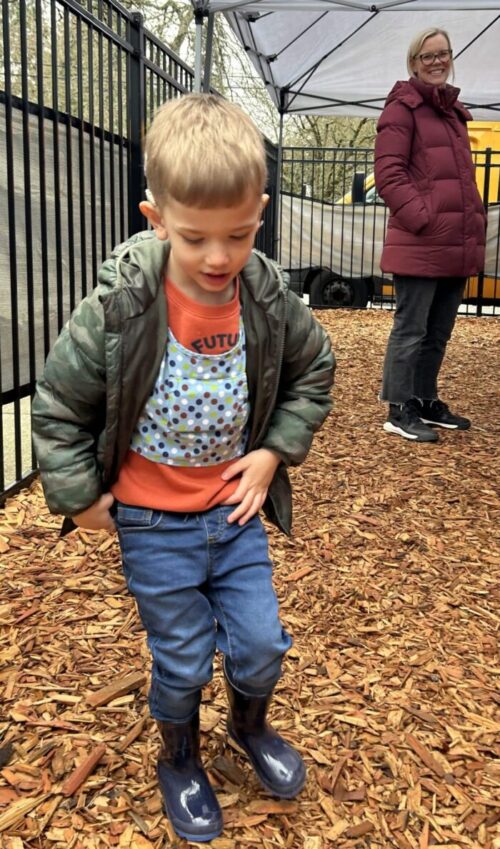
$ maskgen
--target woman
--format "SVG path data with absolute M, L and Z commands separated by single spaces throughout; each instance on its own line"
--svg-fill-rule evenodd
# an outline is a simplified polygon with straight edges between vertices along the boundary
M 406 59 L 410 80 L 397 82 L 390 93 L 378 123 L 375 151 L 375 177 L 377 190 L 389 207 L 390 215 L 381 262 L 382 270 L 393 274 L 396 294 L 396 310 L 385 358 L 381 399 L 389 403 L 389 415 L 383 430 L 419 442 L 435 442 L 438 438 L 433 426 L 463 430 L 470 428 L 469 419 L 453 414 L 438 397 L 437 378 L 463 295 L 466 278 L 481 271 L 484 259 L 485 229 L 485 211 L 476 185 L 466 123 L 472 116 L 458 100 L 459 89 L 446 83 L 454 67 L 450 39 L 444 30 L 433 28 L 418 34 L 410 45 Z

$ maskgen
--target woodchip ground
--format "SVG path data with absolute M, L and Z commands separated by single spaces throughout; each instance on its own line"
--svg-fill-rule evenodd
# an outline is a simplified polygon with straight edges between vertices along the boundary
M 442 373 L 442 397 L 456 410 L 474 419 L 470 433 L 442 432 L 437 445 L 414 444 L 383 432 L 384 408 L 377 402 L 383 354 L 392 316 L 374 311 L 327 311 L 317 314 L 331 335 L 338 362 L 334 412 L 318 435 L 305 465 L 293 471 L 295 514 L 293 539 L 269 530 L 282 618 L 294 638 L 271 714 L 274 725 L 302 752 L 308 767 L 308 784 L 298 799 L 287 803 L 269 797 L 259 786 L 242 756 L 226 743 L 225 704 L 219 660 L 203 701 L 203 753 L 224 811 L 225 829 L 213 849 L 363 849 L 367 847 L 406 849 L 499 849 L 499 816 L 497 649 L 499 574 L 498 414 L 499 320 L 459 318 Z M 37 484 L 9 501 L 0 516 L 0 678 L 3 707 L 0 719 L 0 845 L 6 849 L 160 849 L 183 846 L 164 816 L 154 773 L 159 738 L 147 712 L 148 652 L 132 599 L 125 592 L 116 538 L 79 532 L 59 539 L 59 518 L 49 515 Z

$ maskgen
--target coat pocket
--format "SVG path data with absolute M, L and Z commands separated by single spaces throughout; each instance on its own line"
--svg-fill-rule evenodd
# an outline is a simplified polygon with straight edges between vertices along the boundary
M 391 218 L 389 224 L 389 228 L 406 231 L 414 235 L 418 234 L 430 224 L 431 220 L 431 211 L 428 195 L 418 194 L 400 208 Z

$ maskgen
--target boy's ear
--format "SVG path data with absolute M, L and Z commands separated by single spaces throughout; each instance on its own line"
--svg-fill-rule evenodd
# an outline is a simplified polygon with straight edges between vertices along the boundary
M 264 211 L 268 204 L 270 200 L 270 196 L 267 194 L 262 194 L 261 198 L 261 202 L 260 215 L 261 217 L 263 215 Z M 259 229 L 262 227 L 264 223 L 264 219 L 262 217 L 259 223 L 258 228 Z
M 139 203 L 139 208 L 141 212 L 151 225 L 155 231 L 156 235 L 160 240 L 164 240 L 168 239 L 168 234 L 159 211 L 157 207 L 149 201 L 146 200 Z

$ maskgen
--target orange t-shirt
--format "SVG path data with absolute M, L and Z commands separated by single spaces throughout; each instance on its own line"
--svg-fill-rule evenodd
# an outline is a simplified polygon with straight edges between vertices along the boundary
M 235 460 L 202 467 L 190 467 L 172 466 L 151 461 L 129 449 L 121 468 L 118 479 L 110 489 L 116 499 L 126 504 L 173 512 L 201 512 L 225 501 L 235 490 L 238 484 L 238 478 L 225 482 L 220 476 Z M 164 284 L 168 310 L 169 326 L 174 336 L 181 345 L 198 353 L 215 354 L 223 353 L 235 346 L 238 338 L 240 314 L 239 283 L 236 283 L 234 296 L 229 303 L 221 305 L 206 305 L 193 300 L 182 293 L 170 280 L 166 279 Z

